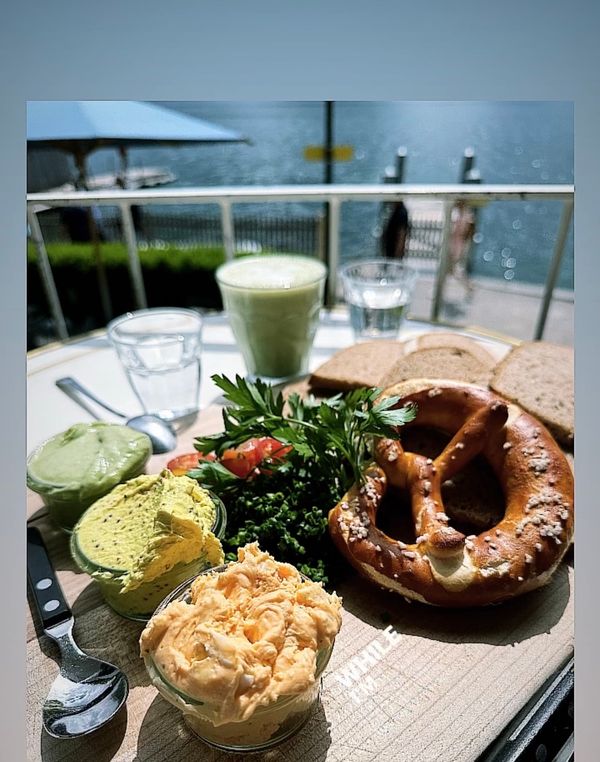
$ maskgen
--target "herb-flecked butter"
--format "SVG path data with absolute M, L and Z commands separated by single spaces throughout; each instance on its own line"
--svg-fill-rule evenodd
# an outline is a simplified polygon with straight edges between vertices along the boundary
M 108 601 L 124 616 L 149 615 L 162 598 L 180 582 L 180 571 L 193 563 L 197 569 L 222 564 L 224 557 L 220 541 L 213 533 L 217 510 L 211 496 L 189 477 L 174 475 L 166 469 L 159 474 L 140 476 L 117 486 L 88 509 L 74 528 L 71 544 L 73 554 L 78 564 L 99 582 Z

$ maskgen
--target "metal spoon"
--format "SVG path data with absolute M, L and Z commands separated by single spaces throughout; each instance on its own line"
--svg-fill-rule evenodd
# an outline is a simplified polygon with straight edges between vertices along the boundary
M 53 683 L 43 708 L 43 722 L 45 730 L 52 736 L 58 738 L 69 738 L 87 734 L 103 726 L 114 716 L 124 703 L 128 694 L 128 682 L 126 677 L 116 666 L 85 654 L 78 647 L 72 638 L 73 616 L 65 600 L 39 531 L 33 527 L 27 527 L 27 559 L 28 581 L 45 634 L 56 642 L 60 650 L 62 659 L 59 675 Z
M 59 378 L 55 383 L 63 392 L 80 405 L 95 418 L 100 419 L 94 411 L 86 402 L 86 397 L 114 415 L 125 420 L 127 426 L 148 435 L 151 441 L 154 454 L 169 452 L 175 448 L 177 443 L 176 436 L 170 425 L 157 416 L 150 414 L 143 414 L 129 418 L 124 414 L 116 410 L 100 400 L 72 377 Z

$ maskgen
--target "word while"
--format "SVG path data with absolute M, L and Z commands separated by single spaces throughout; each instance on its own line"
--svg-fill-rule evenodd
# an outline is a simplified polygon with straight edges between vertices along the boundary
M 345 666 L 337 671 L 334 675 L 336 681 L 346 689 L 351 691 L 351 698 L 356 704 L 360 704 L 364 698 L 374 693 L 376 688 L 375 679 L 370 672 L 400 641 L 400 634 L 389 625 L 380 636 L 372 641 L 355 656 L 350 659 Z

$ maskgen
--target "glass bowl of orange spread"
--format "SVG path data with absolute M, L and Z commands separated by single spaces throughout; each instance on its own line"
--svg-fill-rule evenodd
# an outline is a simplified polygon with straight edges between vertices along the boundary
M 165 699 L 180 709 L 190 729 L 205 742 L 220 749 L 239 752 L 264 750 L 282 742 L 298 731 L 310 716 L 319 699 L 321 676 L 328 663 L 341 622 L 341 599 L 310 580 L 288 564 L 280 563 L 254 543 L 238 549 L 238 561 L 205 571 L 172 592 L 159 606 L 140 637 L 141 654 L 153 684 Z

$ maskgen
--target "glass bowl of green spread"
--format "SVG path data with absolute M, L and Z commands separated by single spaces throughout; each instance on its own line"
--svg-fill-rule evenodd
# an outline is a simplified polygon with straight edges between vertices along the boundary
M 142 473 L 152 453 L 151 442 L 147 435 L 122 425 L 102 422 L 77 424 L 44 442 L 31 453 L 27 461 L 27 485 L 41 496 L 52 520 L 68 533 L 82 514 L 91 504 L 109 492 L 118 484 Z
M 82 516 L 74 528 L 71 538 L 71 554 L 81 570 L 91 575 L 98 583 L 105 600 L 119 615 L 138 621 L 147 621 L 163 598 L 185 580 L 223 562 L 223 553 L 220 540 L 224 535 L 226 526 L 226 508 L 215 494 L 201 488 L 196 481 L 186 476 L 176 476 L 166 470 L 159 474 L 139 476 L 115 487 L 111 492 L 93 504 Z

